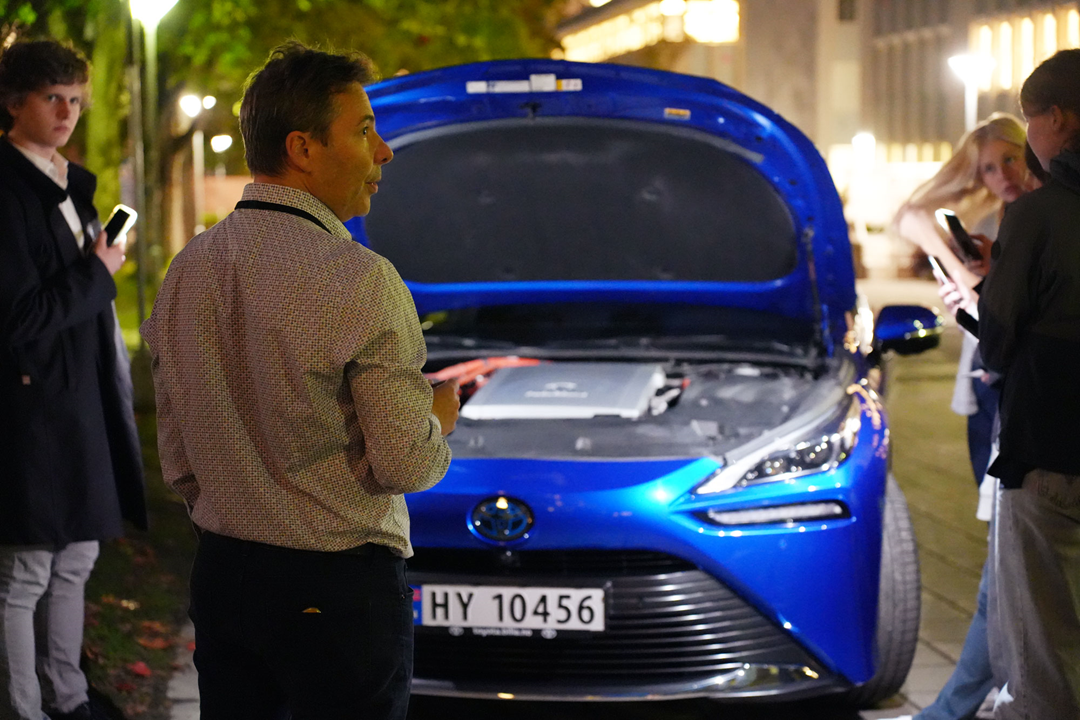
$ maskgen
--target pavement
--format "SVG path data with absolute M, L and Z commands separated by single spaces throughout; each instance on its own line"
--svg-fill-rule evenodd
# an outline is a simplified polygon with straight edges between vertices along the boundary
M 977 495 L 967 456 L 964 418 L 954 415 L 949 409 L 961 333 L 949 318 L 941 348 L 920 355 L 897 359 L 890 363 L 889 409 L 894 455 L 894 472 L 907 497 L 919 547 L 922 576 L 922 614 L 917 652 L 909 676 L 900 693 L 873 710 L 861 712 L 860 720 L 882 720 L 916 712 L 932 702 L 954 668 L 975 606 L 982 565 L 986 555 L 986 524 L 975 519 Z M 858 281 L 858 287 L 875 311 L 888 304 L 917 304 L 942 308 L 934 282 L 890 279 Z M 172 705 L 171 720 L 199 720 L 197 677 L 187 645 L 195 633 L 189 624 L 176 659 L 178 668 L 169 685 L 168 697 Z

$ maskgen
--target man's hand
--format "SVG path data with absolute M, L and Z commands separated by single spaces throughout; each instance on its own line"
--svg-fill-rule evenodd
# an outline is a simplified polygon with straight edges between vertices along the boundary
M 442 436 L 450 434 L 454 429 L 458 418 L 460 403 L 458 396 L 458 382 L 455 378 L 433 386 L 432 413 L 439 419 L 442 429 Z
M 105 265 L 111 275 L 115 275 L 125 261 L 125 248 L 123 243 L 116 243 L 110 247 L 106 245 L 106 234 L 103 230 L 98 236 L 95 242 L 94 252 Z
M 981 256 L 979 260 L 967 260 L 965 265 L 973 272 L 984 278 L 989 272 L 991 257 L 991 249 L 993 242 L 986 235 L 977 234 L 970 236 L 977 242 Z
M 973 290 L 949 280 L 940 284 L 938 291 L 939 295 L 943 300 L 949 312 L 955 317 L 959 309 L 963 309 L 974 317 L 977 317 L 978 296 Z

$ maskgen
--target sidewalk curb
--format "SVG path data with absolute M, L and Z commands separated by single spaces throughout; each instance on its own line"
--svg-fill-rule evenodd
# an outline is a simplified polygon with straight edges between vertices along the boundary
M 171 705 L 170 716 L 171 720 L 199 720 L 200 716 L 197 673 L 193 663 L 193 650 L 189 649 L 192 645 L 195 634 L 193 624 L 189 621 L 181 628 L 178 638 L 179 642 L 175 661 L 177 669 L 169 681 L 166 695 Z

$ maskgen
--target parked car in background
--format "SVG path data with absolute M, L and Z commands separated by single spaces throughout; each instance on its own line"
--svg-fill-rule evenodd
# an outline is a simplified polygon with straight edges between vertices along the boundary
M 919 620 L 919 577 L 914 538 L 903 495 L 889 474 L 889 425 L 870 376 L 881 352 L 915 352 L 936 343 L 942 319 L 923 307 L 886 307 L 877 324 L 857 299 L 846 223 L 826 166 L 808 138 L 772 111 L 715 81 L 631 67 L 527 59 L 473 64 L 394 78 L 368 88 L 380 132 L 396 152 L 369 217 L 349 223 L 357 239 L 391 260 L 412 290 L 428 346 L 431 379 L 460 378 L 463 403 L 449 473 L 435 489 L 408 497 L 416 555 L 408 563 L 416 616 L 415 693 L 527 699 L 785 698 L 841 693 L 854 704 L 871 704 L 898 691 L 912 662 Z

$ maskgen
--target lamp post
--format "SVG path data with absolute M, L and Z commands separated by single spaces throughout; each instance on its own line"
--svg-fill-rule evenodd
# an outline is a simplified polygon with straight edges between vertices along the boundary
M 204 221 L 205 187 L 204 134 L 198 123 L 198 119 L 204 109 L 208 110 L 216 105 L 216 98 L 212 96 L 200 97 L 196 95 L 185 95 L 179 100 L 181 109 L 192 120 L 195 125 L 192 135 L 193 208 L 194 220 L 194 235 L 205 230 Z
M 130 122 L 134 147 L 136 203 L 139 211 L 136 250 L 138 300 L 138 318 L 140 327 L 146 316 L 146 283 L 147 247 L 158 242 L 155 236 L 160 226 L 160 192 L 158 178 L 159 141 L 157 135 L 157 107 L 158 103 L 156 33 L 159 20 L 176 4 L 177 0 L 130 0 L 129 5 L 133 23 L 132 67 L 129 72 L 132 103 Z M 145 82 L 142 71 L 145 64 Z
M 992 56 L 977 54 L 962 54 L 948 58 L 949 67 L 960 77 L 965 87 L 965 131 L 969 132 L 975 128 L 978 120 L 978 97 L 979 89 L 989 78 L 996 64 L 995 60 Z
M 210 142 L 211 148 L 217 157 L 214 174 L 216 179 L 215 206 L 214 210 L 216 217 L 221 218 L 226 214 L 227 210 L 220 205 L 221 199 L 223 195 L 223 181 L 226 175 L 226 170 L 223 155 L 233 144 L 233 139 L 231 135 L 226 134 L 222 134 L 211 137 Z

